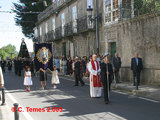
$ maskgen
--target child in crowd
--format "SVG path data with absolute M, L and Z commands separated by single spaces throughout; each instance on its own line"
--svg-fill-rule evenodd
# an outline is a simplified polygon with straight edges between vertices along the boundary
M 55 85 L 60 84 L 58 73 L 56 66 L 53 66 L 53 70 L 55 71 L 52 71 L 52 77 L 51 84 L 53 84 L 53 86 L 56 90 L 57 86 Z
M 30 85 L 34 84 L 32 82 L 31 74 L 30 67 L 26 66 L 26 70 L 24 74 L 24 84 L 26 87 L 26 89 L 29 93 L 30 91 Z

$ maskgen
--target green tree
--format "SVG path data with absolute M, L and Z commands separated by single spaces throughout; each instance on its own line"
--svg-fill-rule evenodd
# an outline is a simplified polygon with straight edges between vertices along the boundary
M 0 55 L 1 59 L 5 59 L 13 57 L 12 58 L 18 57 L 17 56 L 17 54 L 16 47 L 13 45 L 10 44 L 1 48 L 0 49 Z
M 37 23 L 37 18 L 38 14 L 32 13 L 33 12 L 41 12 L 48 6 L 51 5 L 52 1 L 50 0 L 19 0 L 19 3 L 13 3 L 15 8 L 14 12 L 16 12 L 15 21 L 17 26 L 21 26 L 22 30 L 22 32 L 26 37 L 31 38 L 34 32 L 33 29 L 35 26 L 36 21 Z M 44 3 L 45 1 L 47 4 L 47 6 L 45 6 Z M 30 12 L 31 13 L 24 13 L 26 12 Z
M 135 14 L 137 15 L 141 15 L 151 13 L 155 13 L 159 11 L 160 11 L 160 1 L 158 0 L 134 0 L 134 4 Z

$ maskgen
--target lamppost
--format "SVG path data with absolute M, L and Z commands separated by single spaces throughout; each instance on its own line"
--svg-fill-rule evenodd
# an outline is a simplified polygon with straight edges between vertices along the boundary
M 97 50 L 97 54 L 99 54 L 99 21 L 100 23 L 99 9 L 98 0 L 95 0 L 96 6 L 96 15 L 97 16 L 93 17 L 92 12 L 93 12 L 93 8 L 90 7 L 92 6 L 88 6 L 87 11 L 88 17 L 92 24 L 93 21 L 97 22 L 96 23 L 96 36 Z

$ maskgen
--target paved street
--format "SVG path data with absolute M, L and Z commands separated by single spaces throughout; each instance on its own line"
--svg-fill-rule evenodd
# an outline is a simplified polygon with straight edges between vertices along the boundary
M 31 88 L 32 92 L 26 92 L 23 83 L 23 77 L 15 76 L 13 72 L 8 72 L 4 74 L 6 91 L 6 102 L 10 109 L 13 106 L 13 103 L 18 102 L 22 107 L 26 111 L 20 113 L 20 120 L 58 120 L 96 120 L 159 120 L 160 118 L 159 109 L 160 111 L 160 103 L 144 100 L 139 97 L 123 93 L 116 91 L 112 91 L 111 96 L 112 102 L 108 105 L 104 104 L 103 98 L 90 98 L 89 93 L 89 87 L 88 85 L 81 87 L 74 87 L 74 82 L 67 78 L 61 78 L 60 80 L 61 84 L 59 85 L 57 89 L 53 89 L 50 83 L 50 77 L 48 77 L 47 86 L 46 90 L 42 91 L 40 88 L 40 84 L 39 77 L 33 77 L 33 84 L 34 84 Z M 47 107 L 62 107 L 64 112 L 47 112 L 47 110 L 44 112 L 27 112 L 26 107 L 37 108 L 43 108 L 47 109 Z M 2 115 L 5 116 L 9 114 L 13 114 L 14 113 L 10 110 L 10 112 Z

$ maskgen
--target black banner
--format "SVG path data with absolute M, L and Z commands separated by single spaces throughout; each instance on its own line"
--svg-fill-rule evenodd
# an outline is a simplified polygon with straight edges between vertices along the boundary
M 36 71 L 39 71 L 40 68 L 44 69 L 42 70 L 47 70 L 49 68 L 51 70 L 53 70 L 53 57 L 52 44 L 50 43 L 42 43 L 40 44 L 35 44 L 35 59 Z

